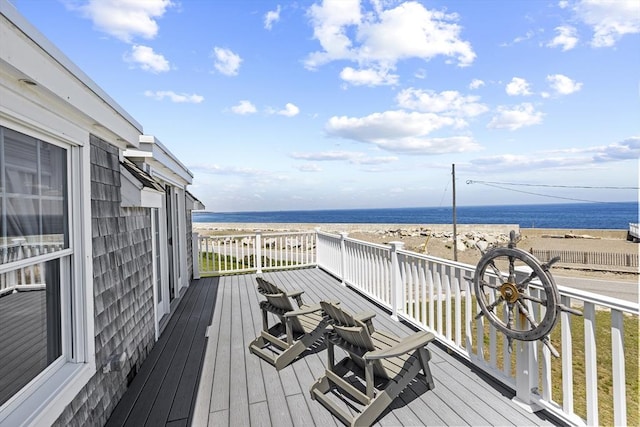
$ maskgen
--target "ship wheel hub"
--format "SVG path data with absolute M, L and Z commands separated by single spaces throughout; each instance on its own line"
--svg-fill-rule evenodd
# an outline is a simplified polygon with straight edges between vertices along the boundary
M 506 282 L 501 285 L 499 289 L 502 297 L 506 302 L 511 304 L 515 303 L 518 299 L 520 294 L 515 284 L 508 282 Z

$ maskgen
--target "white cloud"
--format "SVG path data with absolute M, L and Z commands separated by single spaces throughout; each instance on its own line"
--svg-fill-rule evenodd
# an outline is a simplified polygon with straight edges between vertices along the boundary
M 511 82 L 507 84 L 506 89 L 506 93 L 511 96 L 516 96 L 520 95 L 525 96 L 531 95 L 530 87 L 528 82 L 524 78 L 514 77 Z
M 371 68 L 355 70 L 351 67 L 345 67 L 340 74 L 340 78 L 346 82 L 356 86 L 360 86 L 364 85 L 368 86 L 391 85 L 396 85 L 398 82 L 398 74 L 389 74 L 389 69 Z
M 400 110 L 375 113 L 365 117 L 357 117 L 335 116 L 329 119 L 325 127 L 327 135 L 373 144 L 382 149 L 394 152 L 402 152 L 412 154 L 435 154 L 470 151 L 480 148 L 470 137 L 430 138 L 426 137 L 434 131 L 446 127 L 457 127 L 460 123 L 459 119 L 439 115 L 432 113 L 408 112 Z
M 515 38 L 510 42 L 506 42 L 501 44 L 501 46 L 506 47 L 514 45 L 530 39 L 535 35 L 535 32 L 531 30 L 528 30 L 524 36 L 519 36 Z
M 561 74 L 557 74 L 553 75 L 548 75 L 547 80 L 554 91 L 559 95 L 567 95 L 578 91 L 582 88 L 582 83 L 576 82 L 568 77 Z
M 364 156 L 363 154 L 358 152 L 340 151 L 324 151 L 326 152 L 304 153 L 292 153 L 291 156 L 292 158 L 301 160 L 324 161 L 341 161 L 350 160 L 356 157 Z
M 170 70 L 170 65 L 163 55 L 155 53 L 151 47 L 140 45 L 133 45 L 131 51 L 124 56 L 124 60 L 135 65 L 146 71 L 149 71 L 155 73 L 165 72 Z
M 545 46 L 550 47 L 561 47 L 563 51 L 567 51 L 573 49 L 576 45 L 579 40 L 577 36 L 577 32 L 575 28 L 571 26 L 560 26 L 555 28 L 558 34 Z
M 640 33 L 640 3 L 636 0 L 582 0 L 577 3 L 573 10 L 578 18 L 593 30 L 593 35 L 591 43 L 592 47 L 609 47 L 614 45 L 623 35 Z
M 221 73 L 225 75 L 232 76 L 237 75 L 242 60 L 240 56 L 228 49 L 217 47 L 215 47 L 212 55 L 215 59 L 214 64 L 215 68 Z
M 280 18 L 280 14 L 281 8 L 278 4 L 276 10 L 267 12 L 264 17 L 264 28 L 268 30 L 272 30 L 273 23 L 278 22 Z
M 295 105 L 291 103 L 287 103 L 284 109 L 277 112 L 277 114 L 282 115 L 288 117 L 292 117 L 298 115 L 300 111 L 299 108 Z
M 67 3 L 70 8 L 80 10 L 85 17 L 91 19 L 97 29 L 128 43 L 138 36 L 147 39 L 152 39 L 156 37 L 158 29 L 157 19 L 162 17 L 168 8 L 174 5 L 170 0 L 90 0 L 78 6 L 71 3 Z
M 507 154 L 478 158 L 470 161 L 473 167 L 479 170 L 504 171 L 542 169 L 561 169 L 583 167 L 593 168 L 594 163 L 598 164 L 631 160 L 636 161 L 640 155 L 640 137 L 630 137 L 620 142 L 602 146 L 585 147 L 523 154 Z
M 485 83 L 483 80 L 477 79 L 473 79 L 469 85 L 469 89 L 473 89 L 471 90 L 477 89 L 485 85 Z
M 534 106 L 529 103 L 523 103 L 513 107 L 498 107 L 498 115 L 494 116 L 487 127 L 493 129 L 501 129 L 516 130 L 522 127 L 538 124 L 542 122 L 543 113 L 535 111 Z
M 400 91 L 396 98 L 398 105 L 404 108 L 423 112 L 440 113 L 455 117 L 473 117 L 488 111 L 488 107 L 478 102 L 479 96 L 464 96 L 456 91 L 445 91 L 438 93 L 431 91 L 410 88 Z
M 319 166 L 315 164 L 304 164 L 296 167 L 299 171 L 304 172 L 321 172 L 322 168 Z
M 149 91 L 149 90 L 144 93 L 145 96 L 153 98 L 157 100 L 162 100 L 166 98 L 170 100 L 175 103 L 200 103 L 204 101 L 204 97 L 200 95 L 194 94 L 176 93 L 172 91 Z
M 265 179 L 264 178 L 271 175 L 273 174 L 268 171 L 251 168 L 225 165 L 223 166 L 216 164 L 195 164 L 189 166 L 189 169 L 200 171 L 206 173 L 219 175 L 236 176 Z
M 476 56 L 471 47 L 470 43 L 460 38 L 461 28 L 457 23 L 458 16 L 440 11 L 430 10 L 417 2 L 411 1 L 404 2 L 391 9 L 384 9 L 385 2 L 372 2 L 374 10 L 362 12 L 360 0 L 327 1 L 321 3 L 312 5 L 308 12 L 314 29 L 314 38 L 320 42 L 322 50 L 311 53 L 305 62 L 306 68 L 313 69 L 335 60 L 346 60 L 356 62 L 360 69 L 343 70 L 342 76 L 348 83 L 373 85 L 378 84 L 390 84 L 389 78 L 381 78 L 395 70 L 396 63 L 404 59 L 419 58 L 427 61 L 438 56 L 443 56 L 456 59 L 459 66 L 468 66 L 473 62 Z M 371 73 L 372 69 L 378 73 Z
M 302 153 L 292 153 L 291 157 L 298 160 L 321 161 L 346 161 L 353 164 L 372 165 L 386 164 L 398 161 L 398 157 L 394 156 L 378 157 L 370 157 L 361 152 L 341 151 L 324 151 L 326 152 Z
M 620 142 L 600 147 L 595 147 L 594 150 L 593 160 L 597 162 L 606 162 L 630 160 L 636 161 L 640 156 L 640 136 L 633 136 L 635 137 L 630 137 Z
M 256 107 L 249 101 L 247 100 L 241 100 L 238 105 L 231 107 L 231 111 L 237 114 L 243 115 L 256 113 L 257 111 Z

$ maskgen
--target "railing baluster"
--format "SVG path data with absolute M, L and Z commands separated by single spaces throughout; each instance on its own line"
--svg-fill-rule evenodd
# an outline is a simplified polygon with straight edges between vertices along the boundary
M 586 386 L 587 424 L 593 426 L 598 425 L 598 394 L 597 385 L 598 381 L 597 374 L 597 359 L 595 317 L 595 305 L 590 302 L 586 302 L 584 306 L 584 324 L 585 346 L 585 362 Z
M 627 425 L 626 402 L 625 360 L 624 341 L 624 336 L 623 313 L 618 310 L 612 310 L 611 314 L 612 356 L 613 396 L 614 424 L 618 426 Z

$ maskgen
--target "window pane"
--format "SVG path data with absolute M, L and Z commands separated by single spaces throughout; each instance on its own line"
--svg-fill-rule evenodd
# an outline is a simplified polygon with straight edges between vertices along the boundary
M 4 171 L 3 178 L 4 186 L 0 188 L 1 209 L 0 226 L 0 263 L 12 262 L 69 247 L 67 169 L 67 150 L 2 127 L 0 134 L 2 138 L 0 148 L 0 159 Z
M 56 146 L 42 142 L 40 147 L 41 181 L 40 187 L 42 196 L 54 196 L 62 198 L 66 196 L 66 150 Z
M 8 245 L 19 241 L 24 241 L 26 237 L 39 235 L 39 231 L 40 227 L 39 222 L 39 208 L 37 199 L 13 198 L 7 198 L 7 212 L 6 216 L 7 222 L 7 231 Z
M 7 193 L 15 193 L 29 195 L 34 195 L 38 194 L 38 156 L 37 154 L 38 140 L 16 132 L 7 129 L 4 133 L 5 180 Z
M 34 378 L 62 354 L 60 288 L 60 260 L 56 259 L 48 262 L 27 267 L 6 273 L 0 275 L 0 406 Z M 41 285 L 26 289 L 22 285 L 36 282 Z

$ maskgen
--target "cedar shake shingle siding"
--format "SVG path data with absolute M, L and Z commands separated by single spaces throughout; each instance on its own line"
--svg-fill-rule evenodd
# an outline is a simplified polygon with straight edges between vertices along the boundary
M 55 426 L 73 426 L 104 425 L 135 374 L 155 343 L 154 314 L 152 275 L 151 217 L 149 208 L 121 208 L 120 167 L 118 149 L 92 135 L 91 140 L 91 200 L 95 326 L 95 343 L 97 372 L 56 421 Z M 128 362 L 121 372 L 102 373 L 102 367 L 112 354 L 118 354 L 127 351 Z

